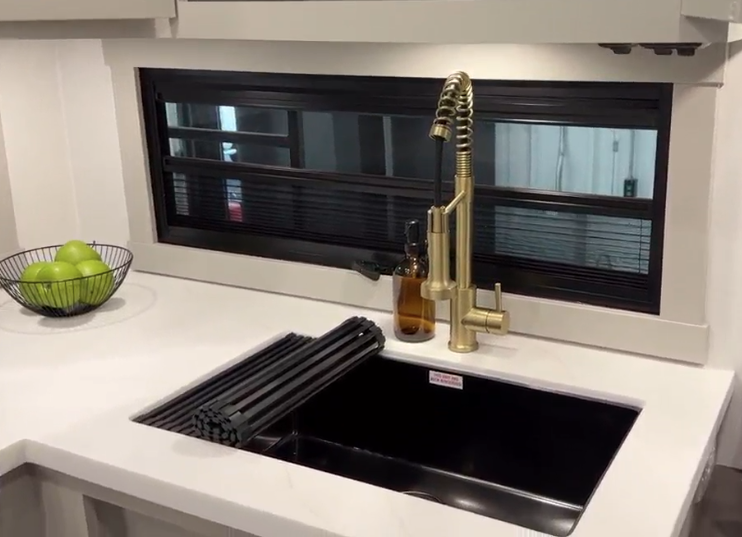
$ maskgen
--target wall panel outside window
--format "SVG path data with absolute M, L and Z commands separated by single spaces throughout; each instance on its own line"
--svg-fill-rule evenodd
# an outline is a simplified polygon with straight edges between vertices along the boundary
M 404 220 L 412 218 L 424 219 L 432 198 L 433 144 L 427 136 L 440 88 L 441 80 L 210 72 L 149 69 L 140 71 L 159 242 L 348 268 L 359 258 L 392 265 L 402 250 Z M 510 292 L 659 314 L 669 129 L 672 86 L 667 84 L 508 82 L 475 80 L 475 199 L 474 278 L 479 287 L 489 288 L 498 280 Z M 453 147 L 447 148 L 443 173 L 452 191 Z
M 1 118 L 0 119 L 0 259 L 7 255 L 14 253 L 19 249 L 14 207 L 12 198 L 10 181 L 5 150 L 5 143 Z

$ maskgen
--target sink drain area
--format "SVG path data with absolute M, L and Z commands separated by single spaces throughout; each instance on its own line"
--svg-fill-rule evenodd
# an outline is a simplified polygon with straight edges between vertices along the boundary
M 443 503 L 440 499 L 433 495 L 425 492 L 419 491 L 401 491 L 401 493 L 410 496 L 416 497 L 422 499 L 428 500 L 433 502 L 442 504 Z

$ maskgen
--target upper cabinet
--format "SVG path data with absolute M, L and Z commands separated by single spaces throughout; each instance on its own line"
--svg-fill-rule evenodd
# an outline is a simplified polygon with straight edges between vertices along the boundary
M 137 20 L 175 17 L 176 12 L 175 0 L 0 0 L 0 22 L 98 21 L 117 20 Z
M 173 26 L 173 36 L 180 38 L 200 38 L 298 41 L 426 43 L 602 43 L 613 44 L 704 43 L 721 42 L 728 40 L 729 22 L 742 22 L 738 0 L 296 0 L 178 0 L 178 17 Z M 19 0 L 0 0 L 13 3 Z
M 742 6 L 738 0 L 682 0 L 682 12 L 685 16 L 736 23 L 742 22 Z
M 483 43 L 532 44 L 563 43 L 640 44 L 684 43 L 686 51 L 707 43 L 728 41 L 731 22 L 742 22 L 741 0 L 293 0 L 0 0 L 0 37 L 158 37 L 286 41 L 479 44 Z M 170 19 L 170 25 L 153 25 L 156 19 Z M 613 47 L 616 52 L 631 50 L 624 46 Z

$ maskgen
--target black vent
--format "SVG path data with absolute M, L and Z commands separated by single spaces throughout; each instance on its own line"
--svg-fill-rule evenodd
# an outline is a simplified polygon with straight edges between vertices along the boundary
M 172 70 L 142 70 L 141 77 L 160 242 L 346 268 L 358 261 L 394 260 L 403 251 L 405 222 L 412 218 L 424 222 L 432 199 L 433 143 L 426 138 L 441 80 L 187 72 Z M 536 83 L 475 81 L 477 118 L 475 144 L 474 279 L 479 287 L 490 288 L 498 280 L 511 292 L 659 314 L 671 85 L 655 84 Z M 537 125 L 544 140 L 559 136 L 557 153 L 543 150 L 544 170 L 530 173 L 539 184 L 522 188 L 516 171 L 503 170 L 497 159 L 525 150 L 512 141 L 533 133 Z M 596 175 L 579 184 L 605 183 L 603 174 L 612 174 L 616 192 L 592 192 L 563 182 L 572 174 L 587 135 L 603 143 L 602 152 L 615 160 L 611 165 L 594 166 Z M 654 135 L 644 146 L 652 150 L 649 179 L 637 180 L 636 197 L 624 197 L 623 185 L 636 167 L 632 144 L 631 162 L 621 156 L 630 132 L 633 145 L 636 132 Z M 449 180 L 444 200 L 452 197 L 453 147 L 444 158 L 444 176 Z M 503 150 L 499 141 L 506 133 L 510 145 Z

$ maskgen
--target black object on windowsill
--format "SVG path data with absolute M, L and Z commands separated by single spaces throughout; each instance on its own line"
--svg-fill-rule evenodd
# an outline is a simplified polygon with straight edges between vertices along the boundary
M 231 386 L 225 389 L 211 388 L 208 396 L 195 397 L 203 402 L 192 414 L 192 426 L 199 437 L 218 443 L 235 447 L 242 447 L 265 428 L 286 415 L 317 393 L 367 359 L 378 354 L 384 347 L 385 339 L 380 328 L 370 320 L 360 317 L 352 317 L 322 336 L 282 353 L 271 360 L 264 357 L 260 365 L 253 367 L 238 383 L 230 382 Z M 247 360 L 248 364 L 255 361 L 254 357 Z
M 390 275 L 391 271 L 388 267 L 372 261 L 357 260 L 352 263 L 352 269 L 367 278 L 373 281 L 378 281 L 382 274 Z

